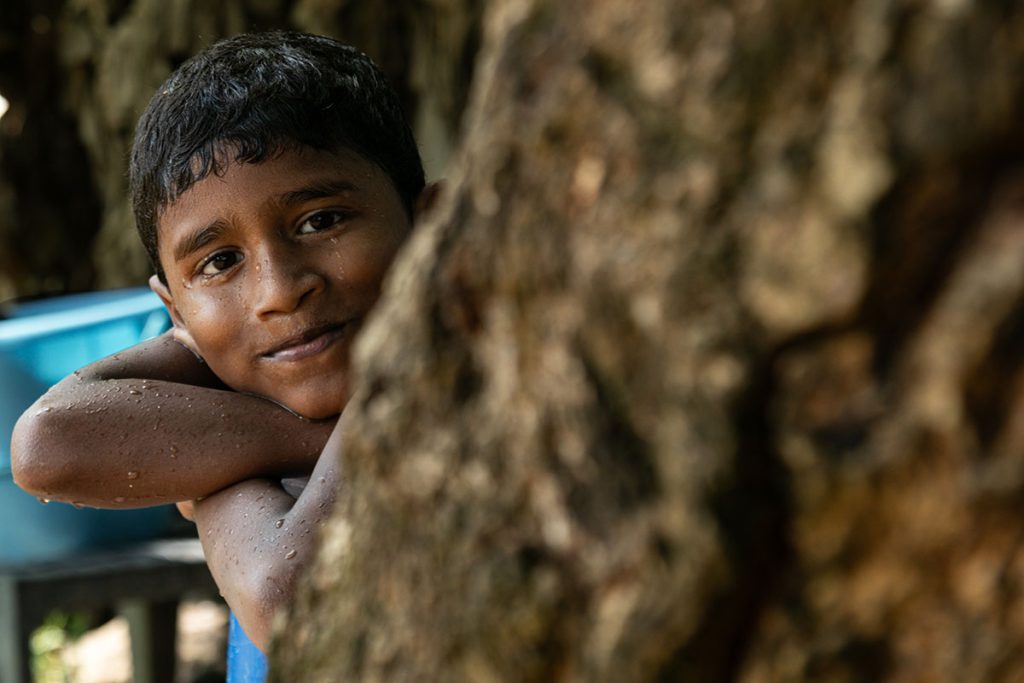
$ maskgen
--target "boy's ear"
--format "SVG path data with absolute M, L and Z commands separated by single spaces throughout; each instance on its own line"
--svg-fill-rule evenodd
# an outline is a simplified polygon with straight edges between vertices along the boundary
M 430 183 L 426 185 L 417 198 L 414 208 L 414 224 L 417 224 L 425 218 L 436 205 L 439 198 L 446 188 L 446 184 L 443 180 Z
M 152 275 L 149 280 L 149 285 L 152 291 L 156 293 L 169 313 L 174 327 L 172 332 L 174 339 L 185 346 L 195 354 L 201 357 L 197 348 L 174 303 L 173 298 L 168 286 L 161 281 L 157 275 Z

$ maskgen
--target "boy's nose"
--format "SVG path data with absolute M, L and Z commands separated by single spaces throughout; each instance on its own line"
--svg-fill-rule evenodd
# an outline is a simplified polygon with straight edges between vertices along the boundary
M 305 301 L 325 288 L 325 280 L 317 271 L 290 254 L 281 254 L 274 257 L 265 257 L 255 266 L 255 313 L 260 318 L 265 318 L 280 314 L 291 313 L 300 307 Z

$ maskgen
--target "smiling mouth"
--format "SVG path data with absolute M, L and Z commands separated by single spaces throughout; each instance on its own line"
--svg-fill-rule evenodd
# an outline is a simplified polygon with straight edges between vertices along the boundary
M 288 362 L 302 360 L 316 355 L 330 348 L 346 334 L 350 327 L 349 323 L 338 323 L 312 328 L 287 340 L 281 344 L 262 354 L 263 359 Z

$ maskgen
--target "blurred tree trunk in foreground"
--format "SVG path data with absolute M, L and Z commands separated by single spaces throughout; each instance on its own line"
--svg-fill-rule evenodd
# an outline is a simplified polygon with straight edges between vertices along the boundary
M 350 405 L 345 500 L 327 527 L 318 563 L 273 650 L 277 681 L 1020 681 L 1024 676 L 1024 149 L 1024 4 L 1008 2 L 665 0 L 497 0 L 489 7 L 465 145 L 451 195 L 403 256 L 358 355 L 362 389 Z
M 330 35 L 358 46 L 377 60 L 402 94 L 416 125 L 426 166 L 436 175 L 445 167 L 465 103 L 467 85 L 478 41 L 480 0 L 448 0 L 353 3 L 342 0 L 173 0 L 3 0 L 0 16 L 0 93 L 11 102 L 10 112 L 0 120 L 0 301 L 19 295 L 144 284 L 151 270 L 135 232 L 127 192 L 127 161 L 136 120 L 161 82 L 185 59 L 220 38 L 245 31 L 290 28 Z

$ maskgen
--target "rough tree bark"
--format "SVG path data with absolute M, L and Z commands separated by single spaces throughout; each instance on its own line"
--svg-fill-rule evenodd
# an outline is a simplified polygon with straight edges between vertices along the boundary
M 1024 7 L 1020 3 L 899 0 L 730 0 L 494 0 L 489 8 L 466 140 L 451 194 L 436 219 L 421 228 L 393 273 L 378 314 L 361 339 L 357 361 L 361 391 L 347 408 L 346 488 L 303 594 L 272 649 L 274 681 L 1020 681 L 1024 675 L 1024 560 L 1021 486 L 1024 482 L 1024 134 Z

